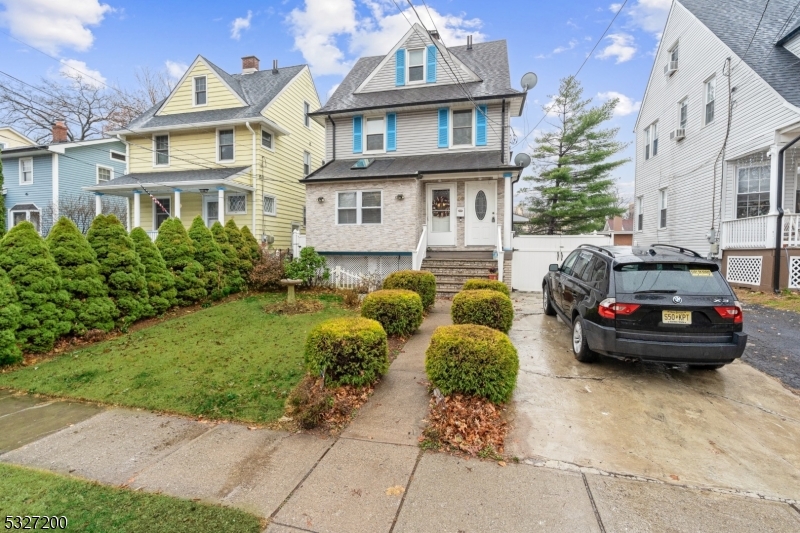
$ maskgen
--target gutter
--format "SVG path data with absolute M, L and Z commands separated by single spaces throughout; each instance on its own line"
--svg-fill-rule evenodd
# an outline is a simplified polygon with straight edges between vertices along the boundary
M 434 100 L 428 100 L 419 102 L 405 103 L 393 103 L 366 107 L 331 110 L 323 110 L 312 113 L 308 113 L 310 117 L 318 116 L 326 116 L 332 113 L 338 114 L 353 113 L 364 111 L 392 108 L 416 107 L 452 103 L 476 101 L 483 101 L 500 100 L 506 98 L 520 98 L 525 99 L 525 93 L 516 92 L 516 93 L 503 94 L 466 98 Z
M 266 125 L 271 131 L 277 135 L 291 135 L 290 131 L 274 122 L 264 117 L 251 117 L 247 118 L 234 119 L 189 123 L 179 123 L 171 125 L 133 129 L 133 128 L 108 132 L 109 135 L 126 134 L 124 135 L 152 133 L 166 131 L 175 131 L 186 130 L 204 127 L 210 127 L 236 125 L 245 124 L 249 121 Z M 167 115 L 170 116 L 178 116 L 176 115 Z
M 776 294 L 780 292 L 781 258 L 783 231 L 783 225 L 784 211 L 782 207 L 783 201 L 783 190 L 785 158 L 785 152 L 800 140 L 800 135 L 779 150 L 778 161 L 777 203 L 778 217 L 777 221 L 774 263 L 773 276 L 773 289 Z
M 333 138 L 332 147 L 332 161 L 336 160 L 336 125 L 332 118 L 330 114 L 328 114 L 327 117 L 330 121 L 333 127 L 332 130 L 333 130 L 332 134 Z
M 256 163 L 257 159 L 256 152 L 256 133 L 250 125 L 249 121 L 244 124 L 252 134 L 252 161 L 251 172 L 253 192 L 252 199 L 253 197 L 252 220 L 252 231 L 255 235 L 256 229 L 256 216 L 257 200 L 255 192 L 256 190 Z M 262 232 L 263 234 L 263 227 Z
M 234 186 L 246 191 L 255 191 L 252 187 L 244 185 L 224 179 L 224 180 L 187 181 L 161 182 L 149 183 L 141 181 L 137 183 L 132 183 L 120 185 L 105 185 L 85 186 L 80 189 L 92 192 L 104 192 L 123 191 L 144 188 L 161 188 L 192 187 L 205 188 L 211 186 L 217 186 L 221 185 L 228 186 Z

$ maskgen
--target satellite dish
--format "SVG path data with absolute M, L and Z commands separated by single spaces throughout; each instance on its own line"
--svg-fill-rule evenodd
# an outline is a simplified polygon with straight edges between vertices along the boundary
M 538 81 L 538 77 L 534 72 L 530 72 L 525 74 L 522 78 L 521 83 L 522 89 L 525 91 L 532 89 L 537 85 Z
M 525 168 L 531 164 L 531 158 L 528 154 L 524 153 L 520 153 L 515 156 L 514 162 L 516 166 Z

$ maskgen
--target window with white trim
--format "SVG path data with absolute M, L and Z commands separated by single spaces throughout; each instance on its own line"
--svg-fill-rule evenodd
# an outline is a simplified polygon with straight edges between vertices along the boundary
M 113 177 L 113 168 L 97 165 L 97 184 L 102 183 L 110 181 Z
M 157 166 L 169 166 L 169 135 L 156 135 L 154 138 L 154 154 L 155 160 L 154 164 Z
M 2 142 L 0 142 L 0 151 L 6 150 L 8 146 L 8 143 Z
M 666 188 L 659 190 L 659 229 L 665 229 L 667 226 L 667 219 L 668 197 L 668 192 Z
M 218 130 L 218 161 L 234 161 L 234 130 L 232 129 Z
M 110 150 L 110 159 L 117 161 L 124 162 L 128 159 L 127 158 L 126 154 L 118 151 Z
M 204 76 L 194 77 L 194 106 L 201 106 L 206 105 L 207 101 L 207 78 Z
M 679 121 L 678 121 L 680 129 L 686 129 L 688 122 L 688 98 L 685 98 L 679 102 Z
M 767 215 L 770 209 L 770 165 L 742 165 L 737 167 L 737 197 L 736 215 L 737 219 Z
M 424 49 L 407 50 L 408 58 L 407 64 L 408 74 L 407 78 L 409 83 L 424 82 L 425 58 Z
M 679 58 L 679 43 L 677 43 L 669 50 L 670 60 L 672 62 L 678 62 Z
M 247 203 L 245 194 L 229 194 L 226 198 L 227 203 L 226 208 L 227 214 L 246 214 L 246 207 Z
M 311 170 L 311 154 L 308 152 L 303 152 L 303 174 L 304 176 L 308 176 L 310 174 Z
M 655 157 L 658 152 L 658 122 L 655 122 L 645 129 L 645 160 L 649 160 L 651 157 Z
M 12 224 L 13 227 L 22 222 L 27 221 L 34 225 L 37 232 L 40 232 L 40 226 L 41 216 L 38 210 L 11 210 Z
M 273 150 L 273 134 L 263 129 L 261 131 L 261 142 L 262 146 L 268 149 Z
M 716 78 L 712 78 L 705 83 L 705 124 L 707 125 L 713 122 L 715 117 L 715 102 L 716 94 L 715 96 Z
M 310 128 L 310 115 L 309 117 L 310 109 L 310 105 L 308 102 L 304 102 L 303 106 L 304 112 L 304 125 L 309 128 Z
M 636 225 L 636 231 L 643 231 L 643 196 L 638 196 L 635 201 Z
M 171 197 L 163 197 L 161 198 L 157 198 L 157 202 L 161 204 L 160 207 L 157 203 L 153 202 L 154 222 L 153 226 L 155 230 L 158 230 L 165 221 L 170 218 L 171 206 Z
M 452 133 L 452 146 L 469 145 L 473 145 L 473 114 L 471 109 L 467 109 L 465 110 L 456 110 L 452 111 Z
M 267 195 L 263 195 L 263 214 L 271 216 L 276 216 L 277 212 L 276 206 L 277 200 L 275 196 Z
M 366 137 L 367 141 L 366 152 L 380 152 L 385 150 L 385 146 L 384 142 L 385 138 L 385 121 L 384 117 L 378 117 L 374 118 L 366 118 Z
M 33 158 L 21 158 L 19 161 L 19 185 L 28 185 L 33 184 Z
M 382 191 L 378 190 L 376 191 L 350 191 L 337 193 L 337 224 L 343 225 L 382 224 Z

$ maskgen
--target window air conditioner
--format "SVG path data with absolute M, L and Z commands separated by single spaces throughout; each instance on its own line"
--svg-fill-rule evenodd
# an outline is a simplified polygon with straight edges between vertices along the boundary
M 670 139 L 672 140 L 679 141 L 684 139 L 685 137 L 685 129 L 680 128 L 675 130 L 670 133 Z
M 670 76 L 675 73 L 678 69 L 678 61 L 669 61 L 666 66 L 665 64 L 664 71 L 665 76 Z

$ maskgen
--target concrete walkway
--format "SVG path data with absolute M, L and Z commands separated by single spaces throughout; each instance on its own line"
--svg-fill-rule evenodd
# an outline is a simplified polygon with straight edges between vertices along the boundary
M 410 340 L 359 415 L 338 439 L 264 430 L 251 430 L 239 424 L 214 424 L 126 409 L 106 409 L 65 402 L 51 402 L 0 393 L 0 454 L 0 461 L 37 467 L 107 483 L 239 507 L 269 519 L 268 533 L 395 533 L 571 531 L 726 531 L 800 531 L 800 512 L 787 503 L 620 478 L 580 469 L 568 470 L 525 464 L 502 466 L 492 462 L 468 461 L 442 454 L 420 452 L 417 443 L 427 411 L 428 397 L 424 382 L 424 353 L 435 326 L 449 323 L 449 302 L 438 302 L 418 333 Z

